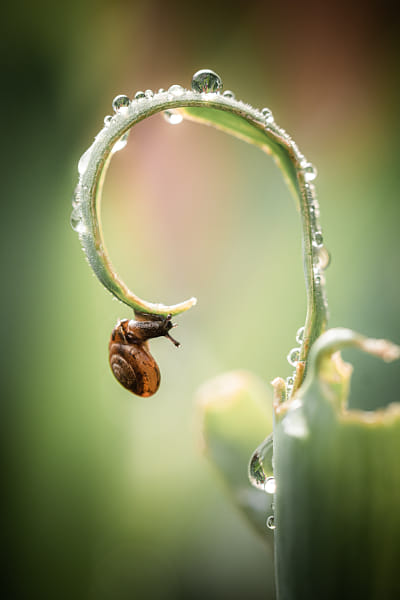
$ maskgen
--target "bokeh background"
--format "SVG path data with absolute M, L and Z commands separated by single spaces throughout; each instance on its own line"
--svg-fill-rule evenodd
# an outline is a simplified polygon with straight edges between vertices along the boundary
M 125 307 L 111 299 L 91 273 L 69 221 L 77 161 L 100 128 L 115 95 L 179 83 L 188 87 L 195 70 L 210 66 L 223 77 L 225 88 L 257 107 L 268 106 L 319 170 L 317 182 L 325 240 L 333 255 L 327 278 L 332 326 L 349 326 L 363 333 L 400 342 L 400 283 L 399 66 L 398 15 L 383 4 L 309 1 L 298 3 L 253 2 L 236 4 L 72 0 L 68 3 L 9 3 L 3 12 L 2 53 L 2 299 L 3 433 L 6 491 L 4 541 L 10 598 L 66 598 L 100 600 L 207 598 L 273 598 L 271 555 L 230 502 L 225 490 L 201 453 L 195 393 L 201 382 L 225 370 L 249 368 L 267 381 L 291 372 L 285 358 L 305 314 L 299 221 L 294 204 L 274 163 L 255 149 L 214 130 L 190 123 L 170 127 L 159 114 L 136 127 L 125 150 L 114 158 L 106 181 L 103 213 L 105 237 L 114 265 L 129 285 L 146 299 L 174 303 L 196 294 L 199 305 L 179 319 L 180 351 L 161 339 L 151 345 L 164 374 L 161 388 L 155 398 L 144 400 L 131 396 L 112 379 L 107 360 L 108 337 L 117 318 L 128 316 Z M 356 366 L 351 404 L 370 409 L 398 399 L 399 365 L 385 366 L 355 353 L 349 356 Z M 256 298 L 261 312 L 250 310 Z

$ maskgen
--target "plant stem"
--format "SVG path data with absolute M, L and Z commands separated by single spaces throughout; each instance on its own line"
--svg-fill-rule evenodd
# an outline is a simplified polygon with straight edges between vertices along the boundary
M 321 251 L 315 244 L 316 235 L 322 237 L 318 219 L 318 205 L 313 184 L 309 181 L 314 177 L 313 169 L 290 136 L 274 122 L 273 117 L 244 103 L 217 93 L 200 93 L 182 89 L 179 97 L 169 92 L 161 92 L 152 97 L 132 101 L 129 106 L 119 110 L 96 137 L 94 142 L 80 161 L 80 178 L 75 198 L 75 203 L 81 219 L 78 230 L 82 246 L 95 273 L 106 288 L 119 299 L 137 312 L 163 316 L 169 314 L 176 315 L 187 310 L 195 304 L 195 297 L 172 306 L 144 301 L 131 291 L 117 274 L 112 265 L 105 246 L 102 233 L 100 211 L 102 187 L 114 146 L 134 125 L 156 113 L 168 110 L 179 113 L 185 118 L 213 126 L 247 142 L 255 145 L 268 154 L 272 154 L 297 202 L 301 217 L 304 265 L 307 299 L 307 309 L 304 339 L 301 348 L 293 391 L 299 387 L 304 376 L 309 348 L 326 326 L 327 306 L 324 289 L 323 266 L 320 261 Z M 259 310 L 260 302 L 255 302 L 255 310 Z

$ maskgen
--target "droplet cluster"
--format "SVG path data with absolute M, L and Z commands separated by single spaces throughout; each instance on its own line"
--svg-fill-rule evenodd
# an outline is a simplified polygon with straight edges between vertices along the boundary
M 294 385 L 296 374 L 296 370 L 297 364 L 300 358 L 301 347 L 303 343 L 304 339 L 304 334 L 305 330 L 304 325 L 297 330 L 296 337 L 296 341 L 299 346 L 291 349 L 288 354 L 287 359 L 290 365 L 294 367 L 295 369 L 292 375 L 288 376 L 286 379 L 286 398 L 290 397 Z
M 112 108 L 115 115 L 107 115 L 104 119 L 104 128 L 109 128 L 115 118 L 125 113 L 136 103 L 142 103 L 145 101 L 150 101 L 154 98 L 155 94 L 152 89 L 146 89 L 144 92 L 140 90 L 135 93 L 132 101 L 126 94 L 120 94 L 115 97 L 112 102 Z M 215 72 L 209 69 L 202 69 L 194 74 L 192 80 L 192 91 L 202 93 L 220 93 L 223 87 L 222 80 Z M 86 228 L 83 222 L 80 194 L 75 193 L 73 203 L 73 208 L 70 220 L 71 225 L 74 230 L 80 234 L 86 233 Z M 166 92 L 162 87 L 158 91 L 158 95 L 164 94 L 168 94 L 168 99 L 172 100 L 181 96 L 188 91 L 180 85 L 174 84 L 169 87 Z M 80 177 L 80 182 L 78 187 L 81 186 L 82 177 L 86 172 L 89 164 L 92 147 L 90 147 L 81 157 L 78 164 L 78 170 Z M 182 122 L 183 118 L 179 112 L 174 110 L 165 110 L 163 115 L 167 122 L 174 125 Z M 123 149 L 127 144 L 129 131 L 121 136 L 115 143 L 111 152 L 113 154 Z M 225 92 L 225 98 L 234 98 L 234 93 L 229 90 Z

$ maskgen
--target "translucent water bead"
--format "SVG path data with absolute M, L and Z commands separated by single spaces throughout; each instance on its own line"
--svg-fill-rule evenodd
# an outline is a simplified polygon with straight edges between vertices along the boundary
M 302 344 L 304 339 L 304 333 L 305 329 L 303 325 L 302 327 L 299 328 L 296 334 L 296 339 L 297 343 Z
M 136 101 L 137 100 L 140 100 L 145 98 L 146 96 L 144 92 L 143 91 L 140 91 L 136 92 L 134 97 Z
M 294 384 L 295 378 L 295 374 L 291 376 L 288 376 L 286 379 L 286 398 L 287 400 L 290 396 L 292 392 Z
M 111 151 L 112 155 L 113 154 L 123 149 L 127 144 L 129 135 L 129 131 L 128 131 L 115 143 Z
M 296 367 L 297 362 L 299 361 L 300 353 L 300 349 L 298 348 L 295 348 L 291 349 L 287 356 L 287 359 L 290 365 L 294 367 Z
M 263 491 L 267 491 L 266 487 L 268 487 L 268 493 L 276 493 L 273 490 L 275 485 L 275 480 L 272 476 L 273 470 L 272 462 L 273 456 L 273 440 L 271 435 L 266 438 L 254 452 L 250 460 L 249 467 L 249 478 L 250 482 L 254 487 Z
M 163 116 L 166 121 L 170 124 L 174 125 L 179 124 L 183 121 L 183 116 L 177 112 L 167 110 L 163 112 Z
M 269 515 L 267 519 L 266 524 L 269 529 L 274 530 L 276 527 L 275 523 L 275 519 L 274 515 Z
M 286 380 L 286 387 L 288 388 L 292 388 L 294 384 L 294 377 L 292 376 L 288 376 Z
M 193 91 L 201 93 L 202 92 L 208 93 L 213 92 L 218 92 L 222 90 L 223 86 L 222 80 L 218 74 L 213 71 L 209 69 L 203 69 L 196 72 L 193 76 L 191 86 Z
M 223 96 L 227 98 L 234 99 L 235 99 L 235 94 L 231 90 L 227 90 L 223 92 Z
M 315 180 L 317 176 L 317 170 L 316 168 L 313 164 L 306 162 L 302 164 L 302 168 L 304 173 L 305 180 L 309 182 Z
M 114 98 L 114 99 L 112 103 L 113 110 L 116 112 L 120 111 L 129 107 L 130 103 L 130 99 L 125 95 L 119 95 Z
M 178 97 L 184 94 L 185 90 L 181 85 L 175 84 L 171 86 L 170 86 L 168 90 L 168 93 L 174 96 Z
M 319 248 L 319 262 L 320 268 L 324 270 L 327 269 L 330 264 L 331 260 L 331 255 L 329 251 L 324 247 Z
M 328 250 L 323 246 L 319 247 L 315 247 L 314 252 L 313 261 L 315 266 L 323 270 L 327 269 L 331 261 L 331 256 Z
M 321 247 L 323 244 L 323 236 L 322 232 L 318 231 L 316 231 L 314 235 L 314 241 L 316 246 Z
M 82 216 L 81 211 L 79 206 L 77 206 L 73 208 L 70 219 L 70 222 L 72 229 L 78 233 L 83 233 L 87 230 L 86 229 L 82 220 Z
M 78 163 L 78 172 L 81 176 L 82 175 L 86 172 L 89 162 L 92 146 L 90 146 L 84 153 L 81 157 Z
M 265 107 L 266 108 L 263 108 L 261 112 L 265 118 L 266 123 L 273 123 L 274 119 L 272 112 L 270 109 Z
M 72 197 L 72 207 L 74 208 L 78 206 L 81 200 L 81 187 L 79 183 L 75 188 Z

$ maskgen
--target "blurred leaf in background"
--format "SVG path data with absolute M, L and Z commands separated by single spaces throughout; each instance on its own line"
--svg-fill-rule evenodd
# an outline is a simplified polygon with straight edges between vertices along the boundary
M 290 7 L 269 2 L 226 7 L 206 4 L 103 2 L 8 4 L 3 11 L 2 55 L 3 69 L 2 220 L 1 245 L 3 284 L 2 302 L 3 434 L 7 497 L 5 516 L 10 598 L 68 598 L 100 600 L 138 598 L 272 598 L 269 557 L 262 544 L 230 504 L 199 452 L 193 395 L 201 382 L 227 369 L 250 368 L 266 381 L 290 373 L 285 359 L 305 311 L 299 224 L 293 202 L 274 164 L 254 148 L 190 122 L 172 128 L 158 115 L 136 127 L 125 150 L 113 161 L 105 186 L 104 219 L 105 238 L 116 269 L 145 298 L 170 302 L 195 294 L 200 304 L 180 320 L 180 351 L 157 339 L 152 347 L 162 370 L 163 387 L 151 401 L 133 398 L 114 382 L 107 363 L 108 338 L 117 318 L 129 316 L 93 278 L 69 224 L 70 200 L 77 179 L 76 162 L 99 129 L 115 95 L 180 83 L 188 87 L 194 70 L 213 67 L 238 97 L 272 111 L 318 168 L 322 227 L 334 260 L 327 274 L 332 326 L 343 324 L 370 335 L 399 341 L 399 172 L 397 164 L 399 79 L 398 15 L 379 6 L 309 1 Z M 352 403 L 356 407 L 364 386 L 379 386 L 379 376 L 357 357 Z M 399 387 L 398 366 L 385 368 L 389 399 Z M 262 298 L 264 313 L 255 315 L 247 308 L 257 295 Z M 211 312 L 211 303 L 216 296 L 220 308 Z

